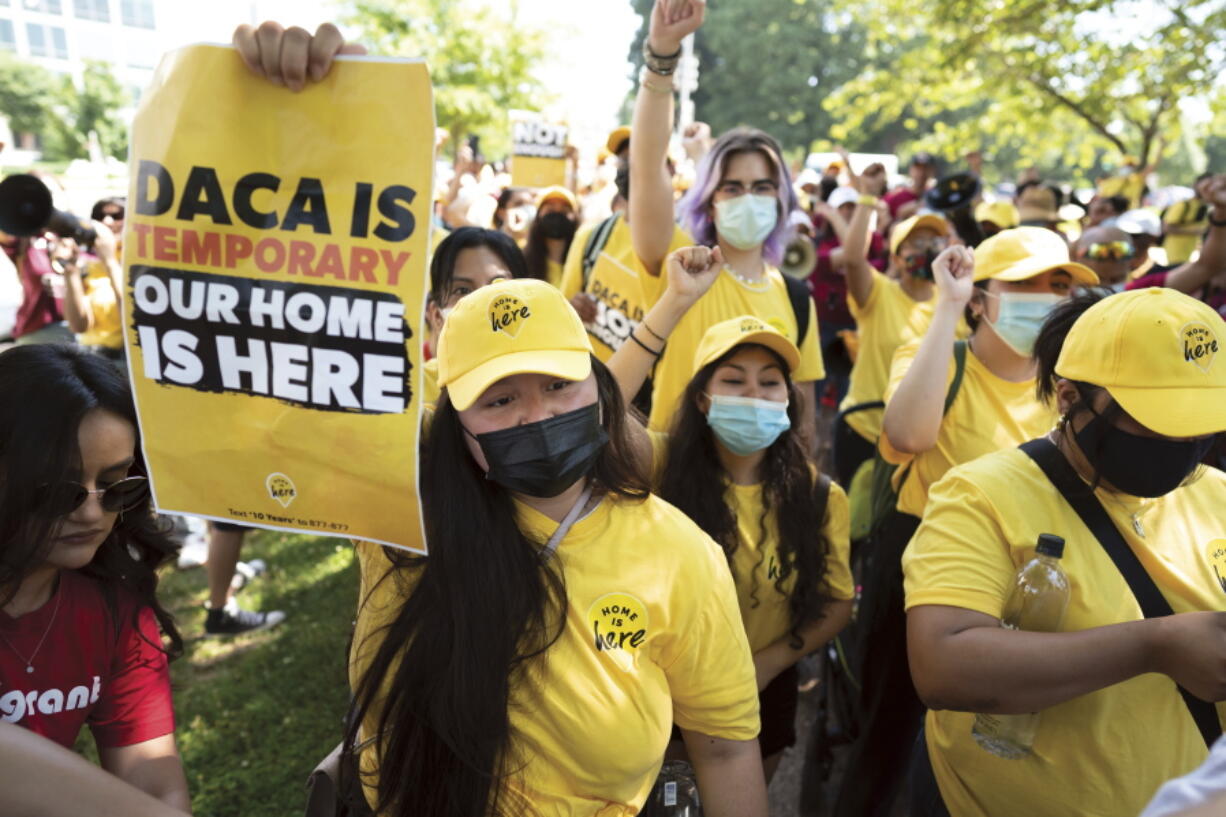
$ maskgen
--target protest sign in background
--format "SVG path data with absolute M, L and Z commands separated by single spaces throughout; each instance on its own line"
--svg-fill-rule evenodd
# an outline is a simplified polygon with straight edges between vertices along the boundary
M 512 157 L 511 162 L 512 184 L 517 187 L 540 188 L 556 185 L 565 186 L 567 166 L 565 157 L 568 135 L 568 126 L 549 122 L 539 114 L 522 111 L 511 111 L 512 141 Z
M 424 62 L 357 57 L 339 59 L 326 78 L 297 94 L 250 74 L 233 48 L 194 45 L 165 56 L 134 122 L 130 162 L 132 173 L 124 247 L 129 363 L 156 504 L 160 510 L 274 528 L 341 535 L 424 550 L 416 484 L 423 298 L 432 185 L 434 119 L 430 82 Z

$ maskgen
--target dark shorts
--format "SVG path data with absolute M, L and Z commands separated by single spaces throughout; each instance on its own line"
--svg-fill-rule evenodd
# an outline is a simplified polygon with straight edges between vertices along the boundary
M 759 739 L 761 754 L 765 758 L 787 749 L 795 743 L 797 737 L 795 723 L 798 706 L 798 685 L 799 677 L 797 669 L 795 665 L 780 673 L 759 695 L 761 728 Z
M 761 730 L 758 737 L 761 755 L 765 758 L 782 751 L 796 743 L 795 719 L 798 707 L 798 688 L 799 674 L 794 664 L 774 679 L 759 695 Z M 682 736 L 678 727 L 674 726 L 670 741 L 682 741 Z

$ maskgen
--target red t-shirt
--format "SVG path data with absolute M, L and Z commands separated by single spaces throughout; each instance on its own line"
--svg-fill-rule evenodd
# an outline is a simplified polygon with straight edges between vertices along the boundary
M 45 249 L 29 239 L 25 244 L 25 252 L 19 256 L 17 250 L 21 243 L 4 248 L 17 268 L 23 295 L 16 317 L 13 336 L 20 337 L 43 328 L 60 320 L 62 312 L 59 303 L 44 287 L 43 278 L 53 272 L 50 259 Z
M 918 200 L 919 196 L 914 191 L 911 187 L 905 187 L 886 194 L 883 198 L 889 209 L 892 217 L 896 217 L 900 208 L 909 203 Z
M 160 648 L 161 637 L 151 608 L 140 609 L 139 630 L 133 626 L 133 614 L 139 603 L 129 591 L 116 589 L 116 610 L 112 611 L 98 582 L 75 571 L 63 570 L 56 594 L 38 610 L 15 619 L 0 611 L 0 644 L 0 720 L 16 723 L 71 749 L 83 725 L 88 724 L 99 748 L 120 748 L 174 732 L 174 719 L 167 657 Z M 30 658 L 36 649 L 30 674 L 23 658 Z M 44 633 L 48 634 L 40 649 L 38 644 Z

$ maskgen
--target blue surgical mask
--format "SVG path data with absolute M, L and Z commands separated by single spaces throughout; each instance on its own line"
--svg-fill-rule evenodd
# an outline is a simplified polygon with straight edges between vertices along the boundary
M 776 227 L 778 219 L 778 201 L 776 196 L 746 194 L 715 203 L 715 221 L 719 236 L 737 249 L 748 250 L 761 245 Z
M 708 395 L 711 405 L 707 415 L 708 422 L 719 441 L 732 453 L 743 456 L 765 449 L 790 428 L 790 420 L 787 413 L 788 403 L 725 395 Z
M 996 322 L 984 321 L 1014 352 L 1023 357 L 1031 357 L 1039 333 L 1048 315 L 1066 297 L 1053 293 L 1024 293 L 1006 292 L 994 296 L 1000 298 L 1000 311 Z

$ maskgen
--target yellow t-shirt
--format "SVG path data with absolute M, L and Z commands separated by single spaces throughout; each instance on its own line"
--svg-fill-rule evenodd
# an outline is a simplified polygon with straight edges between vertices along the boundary
M 901 342 L 905 343 L 924 337 L 934 317 L 936 302 L 935 296 L 929 300 L 915 303 L 908 316 L 906 324 L 901 333 Z M 972 330 L 966 322 L 964 317 L 960 316 L 955 331 L 955 338 L 960 339 L 965 339 L 969 337 Z
M 759 732 L 755 669 L 736 605 L 736 592 L 721 549 L 676 508 L 653 496 L 640 502 L 607 498 L 569 530 L 556 554 L 566 586 L 567 608 L 564 632 L 532 670 L 535 690 L 514 690 L 510 713 L 516 776 L 507 785 L 528 799 L 542 817 L 629 817 L 639 811 L 653 784 L 674 722 L 686 729 L 725 739 L 750 740 Z M 377 649 L 377 637 L 367 640 L 397 611 L 404 583 L 380 581 L 390 566 L 381 548 L 363 542 L 357 546 L 361 570 L 361 599 L 350 666 L 350 683 L 356 683 Z M 525 505 L 518 506 L 522 531 L 543 544 L 558 524 Z M 368 751 L 363 764 L 372 769 L 375 753 Z M 377 716 L 367 720 L 368 730 L 377 723 Z
M 909 474 L 899 493 L 897 510 L 918 517 L 923 514 L 929 488 L 952 467 L 1001 449 L 1014 447 L 1044 434 L 1054 426 L 1059 414 L 1054 407 L 1039 403 L 1035 396 L 1035 381 L 1011 382 L 997 378 L 968 348 L 964 374 L 956 399 L 942 421 L 935 447 L 913 457 L 893 449 L 885 433 L 880 436 L 879 448 L 884 459 L 899 465 L 914 460 Z M 921 343 L 916 340 L 902 345 L 895 353 L 885 394 L 887 405 L 910 367 Z M 946 390 L 954 378 L 955 362 L 951 359 L 945 383 Z M 905 469 L 905 465 L 895 473 L 896 486 Z
M 1207 215 L 1208 211 L 1203 202 L 1195 198 L 1174 203 L 1163 212 L 1163 224 L 1168 226 L 1191 227 L 1198 227 L 1200 232 L 1193 234 L 1178 234 L 1168 233 L 1163 240 L 1162 246 L 1166 253 L 1168 264 L 1181 264 L 1187 262 L 1200 245 L 1203 231 L 1208 227 Z
M 794 574 L 783 583 L 782 592 L 775 584 L 779 568 L 778 550 L 779 536 L 777 520 L 773 513 L 763 520 L 763 485 L 729 485 L 726 499 L 737 520 L 740 542 L 732 557 L 732 569 L 741 614 L 751 651 L 755 653 L 787 635 L 791 627 L 789 599 L 797 581 Z M 850 552 L 848 497 L 840 486 L 832 482 L 821 533 L 830 546 L 826 559 L 825 592 L 834 599 L 844 600 L 854 598 L 854 585 L 849 563 Z
M 653 372 L 653 394 L 649 427 L 653 430 L 667 430 L 671 425 L 677 402 L 695 373 L 694 362 L 697 349 L 706 331 L 717 323 L 744 315 L 756 316 L 789 337 L 799 348 L 801 355 L 800 367 L 791 375 L 794 382 L 803 383 L 822 379 L 825 375 L 818 335 L 818 321 L 813 301 L 809 299 L 809 325 L 805 339 L 798 338 L 798 327 L 782 274 L 776 268 L 767 266 L 766 278 L 762 283 L 746 284 L 725 269 L 711 287 L 685 315 L 670 335 L 666 347 Z
M 857 324 L 859 350 L 851 372 L 848 393 L 839 408 L 844 410 L 854 405 L 882 400 L 894 352 L 903 341 L 903 334 L 918 304 L 902 288 L 898 282 L 874 270 L 869 296 L 863 306 L 858 306 L 853 296 L 847 295 L 848 307 Z M 875 443 L 880 435 L 883 413 L 882 409 L 868 409 L 855 412 L 846 417 L 847 425 L 869 442 Z
M 559 287 L 568 300 L 582 290 L 593 296 L 597 303 L 597 316 L 593 322 L 586 325 L 596 356 L 603 362 L 607 362 L 658 299 L 666 284 L 665 275 L 650 275 L 633 250 L 629 225 L 619 215 L 607 242 L 593 266 L 586 287 L 583 282 L 582 261 L 589 237 L 601 222 L 583 227 L 577 233 L 569 249 Z M 688 234 L 675 225 L 669 252 L 695 244 Z
M 1162 782 L 1190 771 L 1206 759 L 1206 746 L 1173 682 L 1166 676 L 1150 672 L 1042 711 L 1032 757 L 1020 760 L 999 759 L 978 747 L 971 735 L 974 713 L 931 711 L 926 718 L 927 740 L 936 777 L 950 813 L 962 817 L 1115 817 L 1139 814 Z M 1011 448 L 955 468 L 933 487 L 924 519 L 903 557 L 907 608 L 929 604 L 954 606 L 1000 617 L 1016 570 L 1033 556 L 1038 535 L 1049 532 L 1067 539 L 1061 564 L 1070 581 L 1071 599 L 1061 630 L 1074 631 L 1142 619 L 1141 611 L 1127 584 L 1099 543 L 1025 452 Z M 1160 499 L 1147 500 L 1096 491 L 1101 502 L 1175 612 L 1226 611 L 1226 526 L 1226 474 L 1208 468 L 1203 478 Z M 1138 512 L 1146 537 L 1136 534 L 1131 515 Z M 1226 705 L 1218 704 L 1219 717 L 1226 713 Z
M 1130 208 L 1139 208 L 1146 184 L 1145 177 L 1140 173 L 1132 173 L 1125 175 L 1118 175 L 1101 179 L 1097 185 L 1097 191 L 1100 196 L 1107 197 L 1115 195 L 1123 195 L 1128 199 Z
M 121 311 L 105 264 L 94 258 L 87 264 L 87 274 L 83 281 L 85 296 L 93 316 L 93 327 L 87 331 L 78 335 L 78 341 L 83 345 L 119 349 L 123 349 L 123 331 Z
M 560 288 L 564 269 L 563 263 L 550 259 L 546 259 L 546 281 L 556 288 Z

